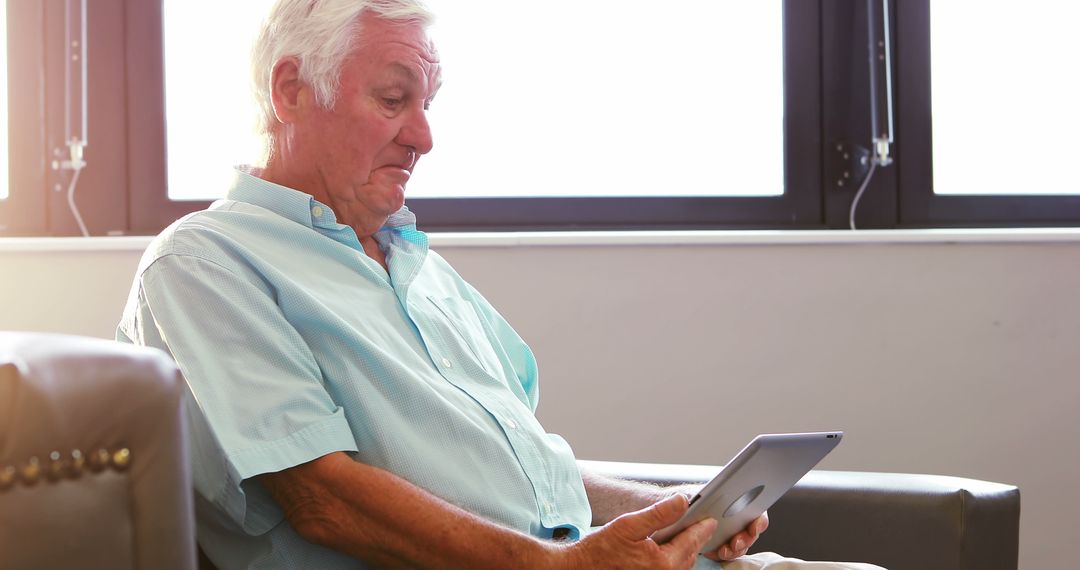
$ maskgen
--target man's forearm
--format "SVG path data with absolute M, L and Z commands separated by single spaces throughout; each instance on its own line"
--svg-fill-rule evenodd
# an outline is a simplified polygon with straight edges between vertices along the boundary
M 592 525 L 597 526 L 603 525 L 625 513 L 639 510 L 662 500 L 677 492 L 688 493 L 696 492 L 697 488 L 692 486 L 664 487 L 647 483 L 618 479 L 592 472 L 578 464 L 593 513 Z
M 343 453 L 335 453 L 280 473 L 264 475 L 260 477 L 285 511 L 290 522 L 304 538 L 380 567 L 469 568 L 504 568 L 509 567 L 545 568 L 562 547 L 495 524 L 452 505 L 386 471 L 355 462 Z

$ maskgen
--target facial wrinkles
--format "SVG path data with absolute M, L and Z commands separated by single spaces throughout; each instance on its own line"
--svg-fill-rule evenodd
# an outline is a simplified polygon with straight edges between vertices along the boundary
M 387 116 L 395 116 L 399 113 L 426 112 L 428 104 L 434 96 L 441 84 L 441 76 L 438 55 L 431 41 L 424 37 L 422 41 L 403 41 L 389 40 L 384 45 L 388 48 L 382 53 L 386 56 L 381 63 L 383 78 L 375 83 L 387 86 L 387 90 L 392 91 L 399 89 L 410 99 L 402 110 L 386 111 Z M 387 156 L 386 152 L 380 153 L 383 159 L 375 167 L 388 165 L 403 166 L 411 172 L 421 156 L 420 152 L 408 142 L 402 142 L 395 136 L 395 145 L 388 145 L 393 151 Z M 405 149 L 397 149 L 401 145 Z M 375 92 L 377 98 L 378 88 Z
M 420 83 L 424 93 L 424 100 L 428 99 L 434 95 L 441 83 L 440 62 L 437 54 L 432 44 L 424 45 L 420 43 L 402 42 L 387 42 L 403 49 L 404 57 L 399 59 L 394 57 L 389 58 L 388 65 L 396 64 L 402 66 L 403 70 Z
M 411 29 L 404 25 L 381 22 L 367 28 L 363 44 L 355 52 L 351 62 L 346 62 L 357 81 L 343 81 L 342 101 L 359 99 L 378 106 L 378 86 L 397 83 L 410 92 L 407 113 L 424 112 L 416 109 L 417 104 L 424 108 L 439 86 L 440 80 L 439 60 L 433 44 L 418 26 Z M 324 189 L 352 187 L 346 192 L 327 192 L 331 207 L 355 223 L 368 218 L 373 224 L 372 231 L 382 224 L 383 220 L 375 220 L 368 216 L 380 217 L 386 206 L 384 192 L 370 192 L 354 186 L 357 182 L 362 187 L 372 183 L 375 170 L 382 166 L 405 166 L 410 172 L 419 158 L 418 152 L 400 143 L 398 137 L 404 124 L 392 115 L 385 115 L 388 121 L 387 130 L 380 131 L 376 122 L 369 131 L 351 133 L 355 136 L 373 137 L 371 152 L 351 159 L 367 164 L 355 164 L 355 173 L 365 173 L 363 182 L 339 180 L 335 185 L 331 173 L 318 169 Z M 400 66 L 398 71 L 389 70 L 389 66 Z

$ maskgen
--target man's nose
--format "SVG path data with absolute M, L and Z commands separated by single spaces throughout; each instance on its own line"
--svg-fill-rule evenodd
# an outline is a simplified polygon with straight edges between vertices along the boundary
M 418 154 L 422 155 L 431 151 L 433 147 L 433 140 L 429 122 L 428 121 L 425 110 L 417 110 L 411 114 L 408 120 L 403 126 L 398 137 L 398 143 L 415 149 Z

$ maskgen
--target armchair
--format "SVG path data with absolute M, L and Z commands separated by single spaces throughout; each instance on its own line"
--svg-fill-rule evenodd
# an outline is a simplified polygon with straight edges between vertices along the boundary
M 57 335 L 0 332 L 0 567 L 16 570 L 47 568 L 188 569 L 196 567 L 192 497 L 182 407 L 182 381 L 170 359 L 162 352 L 103 340 Z
M 929 475 L 813 470 L 770 509 L 770 526 L 751 551 L 771 551 L 807 560 L 839 560 L 875 563 L 891 570 L 1016 570 L 1018 561 L 1020 494 L 1015 486 L 970 479 Z M 596 472 L 622 478 L 660 484 L 705 483 L 717 473 L 720 467 L 693 465 L 665 465 L 590 461 L 586 463 Z
M 197 567 L 192 498 L 182 402 L 183 384 L 175 367 L 164 353 L 103 340 L 56 335 L 0 332 L 0 568 L 82 568 L 189 569 Z M 893 570 L 1005 570 L 1017 567 L 1019 512 L 1019 491 L 1011 486 L 968 479 L 922 475 L 813 471 L 770 510 L 772 525 L 754 547 L 800 558 L 873 562 Z M 588 461 L 594 471 L 623 478 L 665 484 L 706 482 L 719 467 Z M 211 567 L 204 558 L 199 566 Z

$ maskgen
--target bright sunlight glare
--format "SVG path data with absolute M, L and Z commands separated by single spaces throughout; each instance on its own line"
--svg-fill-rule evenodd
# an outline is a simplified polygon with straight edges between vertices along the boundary
M 1068 172 L 1069 157 L 1078 149 L 1076 133 L 1080 132 L 1080 108 L 1075 101 L 1080 78 L 1076 70 L 1080 47 L 1073 36 L 1075 24 L 1080 17 L 1080 4 L 1055 0 L 1034 0 L 1023 3 L 1000 0 L 953 0 L 930 3 L 933 130 L 933 183 L 935 193 L 976 195 L 997 194 L 1080 194 L 1080 182 Z
M 408 195 L 432 197 L 781 195 L 783 191 L 783 70 L 782 3 L 678 0 L 663 9 L 615 0 L 522 2 L 432 0 L 429 4 L 438 19 L 431 32 L 442 59 L 444 84 L 429 113 L 436 149 L 420 161 L 408 188 Z M 251 43 L 270 1 L 166 0 L 165 23 L 169 196 L 174 199 L 215 199 L 225 191 L 230 166 L 258 159 L 259 142 L 253 132 L 255 106 L 250 97 L 248 62 Z

